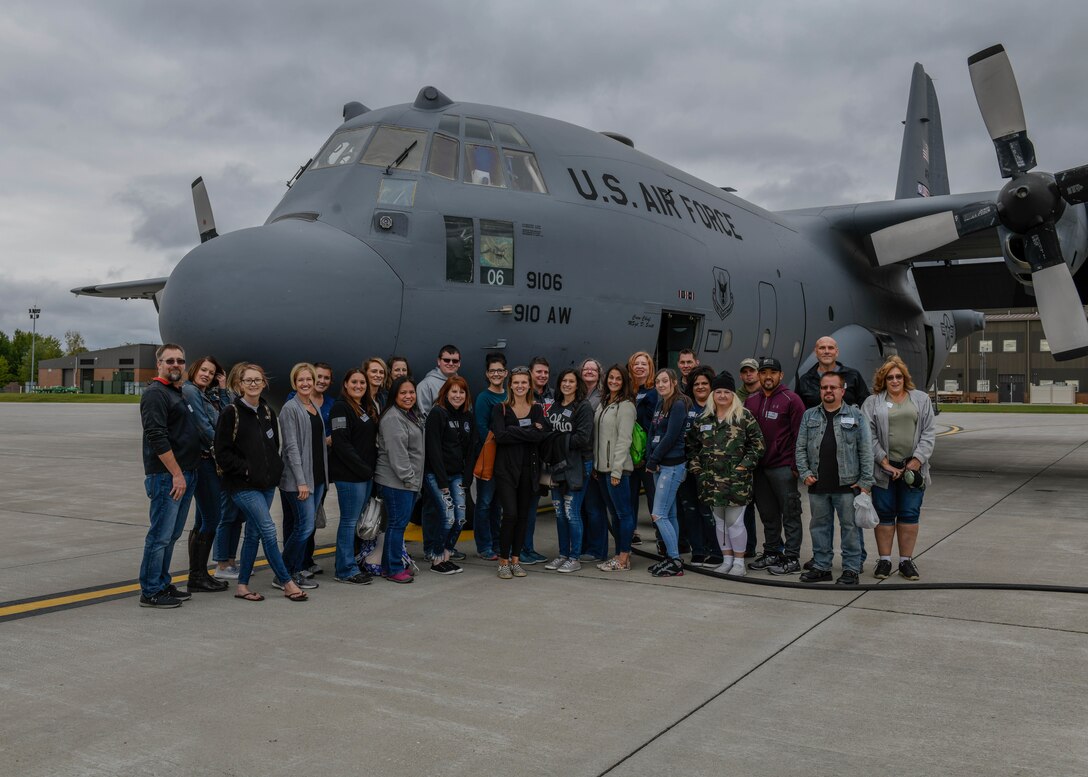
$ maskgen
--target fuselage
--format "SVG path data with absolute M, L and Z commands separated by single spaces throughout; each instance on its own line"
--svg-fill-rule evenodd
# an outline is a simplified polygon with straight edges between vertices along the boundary
M 791 381 L 819 336 L 845 332 L 841 359 L 870 375 L 888 346 L 898 351 L 921 378 L 935 361 L 926 351 L 926 315 L 904 267 L 876 269 L 816 219 L 775 215 L 651 157 L 611 137 L 561 121 L 497 107 L 462 103 L 420 107 L 418 102 L 355 115 L 337 130 L 262 226 L 223 235 L 191 251 L 174 270 L 162 301 L 159 324 L 163 338 L 228 362 L 254 360 L 282 378 L 298 360 L 328 360 L 338 373 L 372 355 L 405 354 L 418 378 L 433 366 L 440 345 L 454 342 L 463 354 L 462 372 L 475 379 L 489 350 L 502 350 L 513 365 L 543 354 L 556 370 L 592 355 L 608 364 L 645 349 L 664 361 L 682 347 L 693 347 L 704 364 L 735 371 L 741 358 L 776 355 Z

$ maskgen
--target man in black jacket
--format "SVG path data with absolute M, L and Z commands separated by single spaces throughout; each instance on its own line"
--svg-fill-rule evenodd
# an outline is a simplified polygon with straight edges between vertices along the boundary
M 174 545 L 183 531 L 195 485 L 201 450 L 197 429 L 191 418 L 192 411 L 183 398 L 180 387 L 184 379 L 185 361 L 183 349 L 173 344 L 164 344 L 155 351 L 158 375 L 145 389 L 140 402 L 140 409 L 143 432 L 143 457 L 145 473 L 145 490 L 150 499 L 150 525 L 146 538 L 139 576 L 141 589 L 140 606 L 156 608 L 175 608 L 192 596 L 175 588 L 171 581 L 170 564 Z
M 845 404 L 859 408 L 869 394 L 865 380 L 857 370 L 837 362 L 839 351 L 836 341 L 831 336 L 823 336 L 816 341 L 814 351 L 818 362 L 799 378 L 797 391 L 807 409 L 821 405 L 820 386 L 820 377 L 827 372 L 836 372 L 842 376 L 846 384 L 843 400 Z

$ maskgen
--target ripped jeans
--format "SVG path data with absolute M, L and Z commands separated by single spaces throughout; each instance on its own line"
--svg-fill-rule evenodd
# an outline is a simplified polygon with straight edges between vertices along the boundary
M 551 489 L 551 498 L 555 510 L 559 549 L 559 556 L 577 559 L 582 553 L 583 535 L 583 525 L 581 513 L 582 504 L 586 494 L 586 489 L 593 485 L 590 481 L 591 462 L 584 465 L 586 470 L 582 490 L 564 492 L 556 488 Z

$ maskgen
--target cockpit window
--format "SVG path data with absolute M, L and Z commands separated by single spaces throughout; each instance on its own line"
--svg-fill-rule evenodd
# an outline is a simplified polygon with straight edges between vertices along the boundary
M 463 182 L 481 185 L 499 187 L 505 186 L 504 178 L 497 148 L 491 146 L 477 145 L 465 143 L 465 161 L 463 173 Z
M 378 203 L 384 205 L 392 205 L 404 207 L 410 207 L 414 205 L 416 181 L 396 179 L 383 176 L 379 190 Z
M 542 176 L 534 154 L 527 152 L 504 148 L 503 153 L 506 160 L 507 171 L 511 188 L 520 191 L 539 193 L 547 193 L 547 189 Z
M 420 171 L 427 132 L 390 126 L 380 126 L 375 134 L 360 162 L 364 164 L 387 167 L 403 171 Z
M 448 133 L 455 136 L 460 134 L 460 116 L 454 115 L 443 115 L 440 120 L 438 128 L 440 131 Z
M 495 133 L 499 141 L 504 144 L 521 146 L 526 147 L 529 145 L 519 131 L 511 125 L 502 123 L 495 122 L 494 127 Z
M 351 164 L 358 160 L 360 152 L 375 128 L 371 125 L 335 134 L 321 150 L 310 165 L 310 170 Z
M 490 128 L 486 120 L 465 117 L 465 127 L 464 132 L 466 139 L 473 139 L 489 141 L 493 140 Z
M 457 180 L 457 166 L 459 145 L 458 141 L 440 134 L 435 134 L 433 139 L 427 168 L 428 172 L 451 180 Z

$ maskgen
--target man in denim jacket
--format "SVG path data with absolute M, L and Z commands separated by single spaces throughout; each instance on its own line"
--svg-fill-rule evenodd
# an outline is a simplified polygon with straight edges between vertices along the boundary
M 839 523 L 843 574 L 835 582 L 844 585 L 857 585 L 861 566 L 861 541 L 854 520 L 853 500 L 857 491 L 868 493 L 873 485 L 873 463 L 871 433 L 866 419 L 858 409 L 843 402 L 845 382 L 841 374 L 832 371 L 823 373 L 820 379 L 820 405 L 809 409 L 803 415 L 796 446 L 796 460 L 799 477 L 809 489 L 810 529 L 814 558 L 812 568 L 800 575 L 801 582 L 826 582 L 832 579 L 834 521 L 837 513 Z

